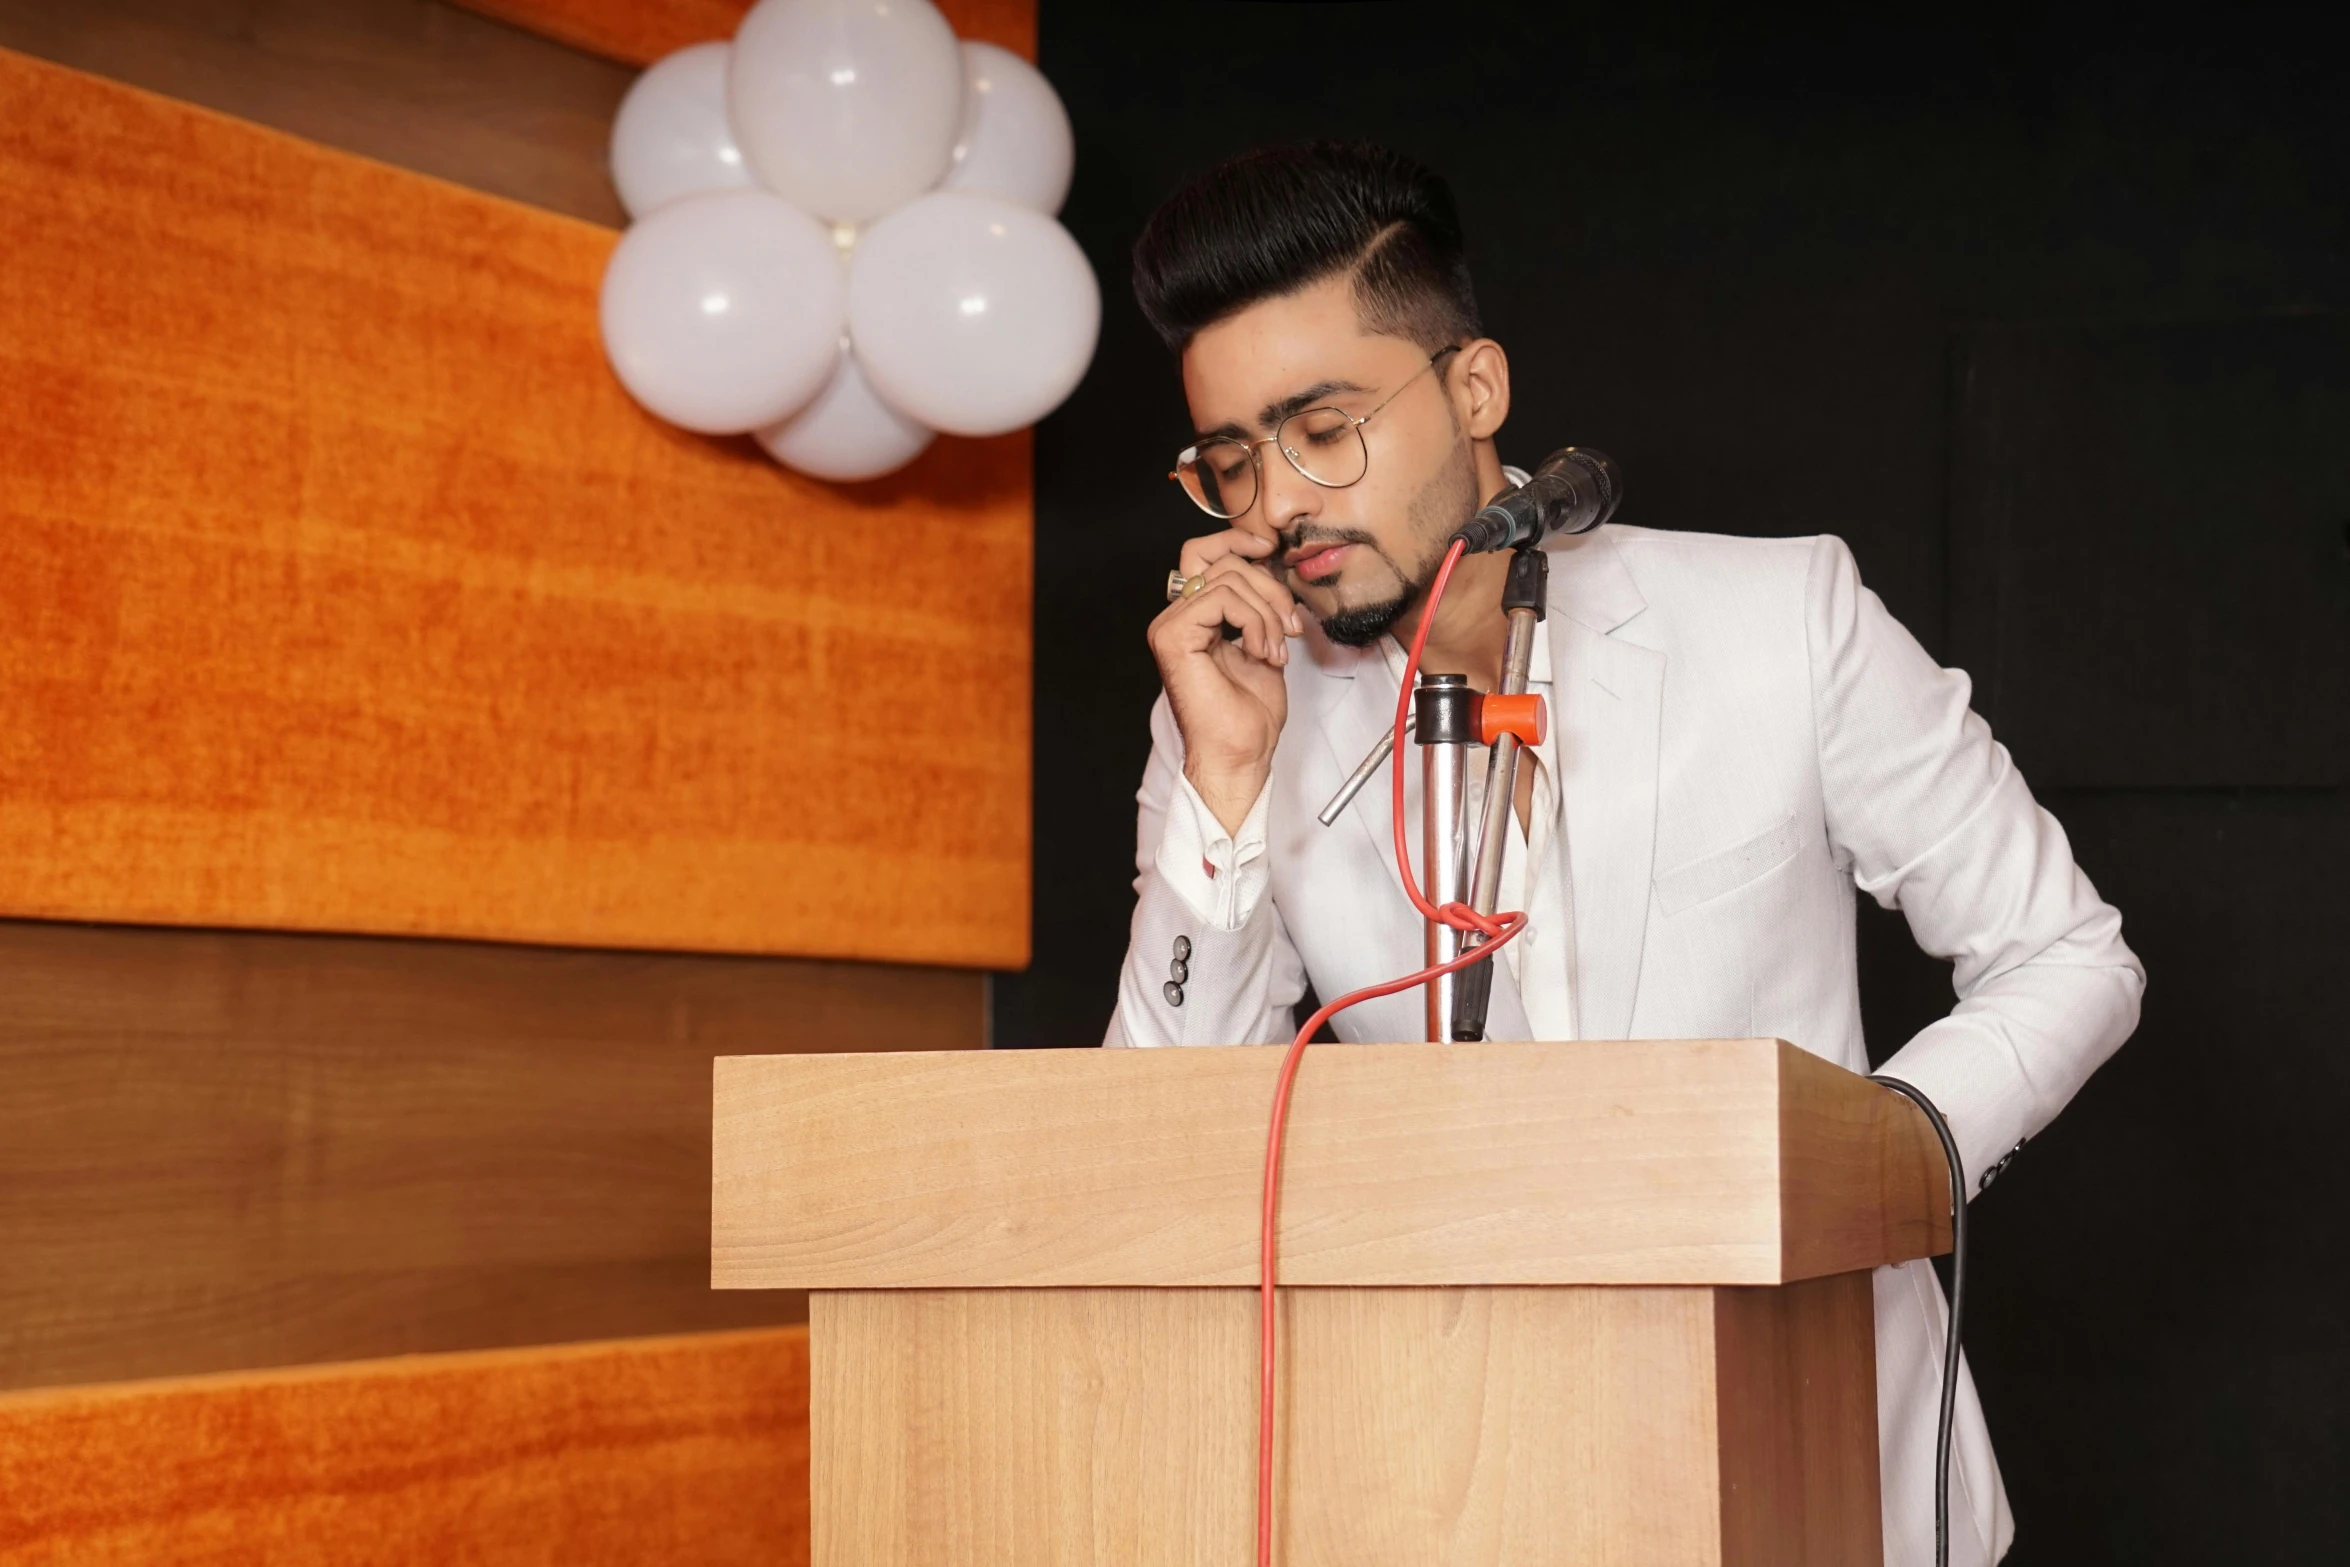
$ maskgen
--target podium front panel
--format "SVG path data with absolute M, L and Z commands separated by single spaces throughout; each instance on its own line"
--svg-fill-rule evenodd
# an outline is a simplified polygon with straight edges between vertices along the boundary
M 1881 1557 L 1871 1292 L 1866 1272 L 1775 1288 L 1572 1287 L 1284 1289 L 1276 1489 L 1278 1557 L 1291 1567 L 1528 1567 L 1541 1562 L 1879 1567 Z M 815 1567 L 1187 1567 L 1253 1559 L 1258 1298 L 1246 1289 L 1109 1289 L 822 1291 L 812 1298 L 811 1484 Z

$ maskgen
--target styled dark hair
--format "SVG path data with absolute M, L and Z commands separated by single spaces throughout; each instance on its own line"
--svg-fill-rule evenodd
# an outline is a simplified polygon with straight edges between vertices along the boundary
M 1133 250 L 1134 288 L 1143 313 L 1170 348 L 1179 354 L 1198 331 L 1267 298 L 1279 297 L 1340 273 L 1351 273 L 1359 316 L 1369 331 L 1406 337 L 1429 352 L 1482 334 L 1454 197 L 1442 177 L 1413 160 L 1372 144 L 1324 142 L 1250 150 L 1186 181 L 1152 214 Z

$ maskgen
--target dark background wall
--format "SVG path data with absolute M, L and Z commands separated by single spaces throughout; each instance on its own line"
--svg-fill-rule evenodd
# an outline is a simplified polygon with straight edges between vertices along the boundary
M 1805 26 L 1777 8 L 1706 22 L 1456 5 L 1045 4 L 1041 62 L 1072 108 L 1081 156 L 1067 221 L 1100 270 L 1108 309 L 1096 367 L 1040 435 L 1036 964 L 995 988 L 998 1044 L 1089 1044 L 1105 1026 L 1131 902 L 1132 803 L 1156 681 L 1141 637 L 1179 540 L 1201 524 L 1161 476 L 1188 426 L 1168 360 L 1132 308 L 1125 252 L 1148 210 L 1182 174 L 1265 139 L 1367 134 L 1437 164 L 1459 192 L 1490 330 L 1512 351 L 1518 402 L 1504 454 L 1525 461 L 1567 440 L 1604 447 L 1625 464 L 1628 524 L 1752 534 L 1841 534 L 1888 605 L 1941 657 L 1977 675 L 1977 700 L 2072 840 L 2152 974 L 2140 1034 L 1977 1206 L 1978 1270 L 1969 1344 L 2020 1521 L 2015 1563 L 2339 1561 L 2350 1507 L 2350 1330 L 2345 1329 L 2340 1115 L 2350 1104 L 2333 979 L 2350 936 L 2350 315 L 2350 87 L 2315 18 L 2237 10 L 2173 28 L 2123 14 Z M 1863 994 L 1872 1046 L 1881 1056 L 1950 1004 L 1948 973 L 1863 900 Z

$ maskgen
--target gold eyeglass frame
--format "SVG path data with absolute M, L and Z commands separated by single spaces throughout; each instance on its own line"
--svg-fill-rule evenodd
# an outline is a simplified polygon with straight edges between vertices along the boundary
M 1263 489 L 1262 447 L 1278 445 L 1287 463 L 1302 477 L 1322 488 L 1347 488 L 1367 477 L 1370 453 L 1360 429 L 1449 354 L 1459 352 L 1466 345 L 1452 344 L 1435 351 L 1424 364 L 1367 413 L 1359 417 L 1325 404 L 1298 410 L 1281 420 L 1274 436 L 1251 442 L 1225 437 L 1185 447 L 1178 455 L 1176 468 L 1167 474 L 1202 512 L 1219 521 L 1234 521 L 1253 508 Z M 1317 413 L 1331 413 L 1347 421 L 1353 428 L 1363 455 L 1363 469 L 1354 478 L 1340 483 L 1324 480 L 1309 472 L 1283 434 L 1295 421 Z M 1246 448 L 1255 471 L 1249 504 L 1238 511 L 1219 514 L 1182 482 L 1181 470 L 1186 463 L 1196 463 L 1203 445 L 1229 444 Z

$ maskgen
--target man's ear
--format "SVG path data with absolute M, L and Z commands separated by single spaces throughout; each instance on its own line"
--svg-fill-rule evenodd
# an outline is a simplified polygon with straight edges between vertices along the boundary
M 1491 440 L 1506 420 L 1510 404 L 1510 379 L 1506 354 L 1499 343 L 1487 337 L 1471 341 L 1455 356 L 1447 380 L 1459 421 L 1469 437 L 1476 440 Z

